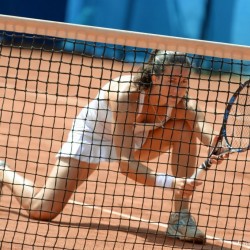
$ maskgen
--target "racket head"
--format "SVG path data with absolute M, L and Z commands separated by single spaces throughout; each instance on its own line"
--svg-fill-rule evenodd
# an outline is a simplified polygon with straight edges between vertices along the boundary
M 248 150 L 250 147 L 250 79 L 243 84 L 242 83 L 230 99 L 224 114 L 222 130 L 222 134 L 228 147 L 231 152 L 240 152 Z

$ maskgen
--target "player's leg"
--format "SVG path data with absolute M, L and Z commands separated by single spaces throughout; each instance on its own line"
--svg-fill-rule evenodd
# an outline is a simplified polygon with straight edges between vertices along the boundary
M 175 133 L 172 137 L 172 147 L 171 160 L 172 172 L 175 176 L 180 177 L 190 177 L 193 173 L 197 164 L 197 136 L 192 130 L 186 122 L 176 120 L 174 126 L 180 133 Z M 181 192 L 174 192 L 174 201 L 175 211 L 170 215 L 169 224 L 167 232 L 168 236 L 175 237 L 183 240 L 190 241 L 197 243 L 205 243 L 205 234 L 198 228 L 194 219 L 189 211 L 190 198 L 184 197 Z M 172 133 L 170 130 L 169 132 L 171 135 Z M 168 131 L 166 128 L 165 133 Z M 169 138 L 169 135 L 166 137 Z
M 177 150 L 182 139 L 182 137 L 185 137 L 184 133 L 187 132 L 188 140 L 190 140 L 190 128 L 186 129 L 183 128 L 187 125 L 186 124 L 183 120 L 169 120 L 165 125 L 164 129 L 160 128 L 154 130 L 149 132 L 148 137 L 145 142 L 139 150 L 138 148 L 135 152 L 136 159 L 140 159 L 142 161 L 148 161 L 157 158 L 159 158 L 161 154 L 166 152 L 173 148 L 174 143 Z M 177 158 L 171 159 L 173 160 L 175 165 Z M 186 150 L 186 148 L 182 146 L 181 150 Z M 193 138 L 195 138 L 195 134 L 193 132 Z M 175 155 L 178 156 L 179 154 Z M 181 158 L 180 161 L 182 160 Z
M 49 176 L 44 187 L 37 192 L 34 183 L 15 172 L 2 162 L 0 164 L 1 171 L 0 172 L 0 177 L 4 185 L 6 185 L 13 193 L 18 201 L 31 217 L 35 219 L 46 220 L 51 220 L 59 214 L 67 203 L 75 189 L 96 169 L 97 165 L 95 164 L 88 164 L 72 158 L 62 158 L 58 159 Z
M 136 157 L 144 162 L 160 156 L 160 154 L 165 152 L 171 148 L 171 167 L 173 175 L 180 177 L 187 177 L 191 176 L 195 169 L 197 156 L 197 144 L 196 140 L 198 136 L 192 130 L 184 120 L 171 120 L 166 123 L 164 129 L 156 129 L 149 134 L 148 138 L 140 150 L 136 152 Z M 193 218 L 189 212 L 189 208 L 190 198 L 184 198 L 181 192 L 174 192 L 174 211 L 170 216 L 169 226 L 167 232 L 169 236 L 175 237 L 186 240 L 202 243 L 206 242 L 204 233 L 199 230 L 196 225 Z
M 169 162 L 171 166 L 172 174 L 177 177 L 190 177 L 193 173 L 195 169 L 197 156 L 197 146 L 196 141 L 197 135 L 195 134 L 184 120 L 171 120 L 166 123 L 164 129 L 160 128 L 150 132 L 147 139 L 141 148 L 135 152 L 136 158 L 142 161 L 147 161 L 151 160 L 155 158 L 159 158 L 161 154 L 170 150 L 171 148 L 171 162 Z M 183 202 L 183 196 L 181 192 L 176 192 L 175 210 L 179 211 L 182 208 L 188 208 L 188 198 L 187 202 Z
M 192 130 L 186 122 L 176 120 L 174 123 L 175 130 L 177 127 L 178 133 L 173 134 L 172 139 L 171 165 L 172 172 L 174 176 L 179 177 L 190 177 L 193 173 L 197 164 L 197 136 Z M 182 209 L 189 209 L 189 198 L 184 198 L 182 192 L 175 192 L 175 211 L 179 211 Z M 171 133 L 173 132 L 169 131 L 171 135 Z

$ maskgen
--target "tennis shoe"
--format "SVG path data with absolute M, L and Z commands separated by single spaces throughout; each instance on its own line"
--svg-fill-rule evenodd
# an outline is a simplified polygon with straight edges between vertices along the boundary
M 173 213 L 171 213 L 168 225 L 167 234 L 167 236 L 174 238 L 178 238 L 178 239 L 190 242 L 201 244 L 205 244 L 206 240 L 206 236 L 205 235 L 201 230 L 197 228 L 196 222 L 187 209 L 184 209 L 179 212 Z

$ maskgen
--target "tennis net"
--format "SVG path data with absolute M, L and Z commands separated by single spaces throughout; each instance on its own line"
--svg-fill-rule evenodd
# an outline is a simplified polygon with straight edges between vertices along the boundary
M 0 15 L 0 158 L 8 163 L 15 172 L 34 182 L 37 189 L 42 188 L 55 162 L 55 157 L 68 137 L 73 121 L 85 106 L 94 101 L 101 87 L 113 79 L 125 75 L 131 76 L 138 73 L 140 68 L 146 65 L 153 50 L 179 51 L 186 54 L 191 64 L 188 91 L 189 98 L 194 99 L 205 114 L 206 121 L 216 132 L 220 129 L 226 104 L 239 85 L 250 78 L 250 48 L 242 46 L 124 31 L 30 19 Z M 89 158 L 98 163 L 100 156 L 104 159 L 97 167 L 96 171 L 73 193 L 68 203 L 60 214 L 51 221 L 38 221 L 29 217 L 16 200 L 12 188 L 3 187 L 0 204 L 0 236 L 2 249 L 45 249 L 178 249 L 187 248 L 202 249 L 193 243 L 181 241 L 166 235 L 170 213 L 174 210 L 175 197 L 171 189 L 145 186 L 130 179 L 119 170 L 119 161 L 113 159 L 113 155 L 103 156 L 95 142 L 100 138 L 110 137 L 110 134 L 93 133 L 89 132 L 88 137 L 92 137 L 92 144 L 88 145 L 89 153 L 84 155 L 84 159 Z M 197 188 L 191 199 L 190 210 L 198 226 L 207 236 L 206 249 L 250 249 L 249 207 L 250 203 L 250 172 L 247 152 L 230 156 L 220 164 L 212 166 L 205 176 L 203 185 Z M 163 152 L 158 157 L 142 162 L 156 172 L 172 174 L 171 167 L 171 157 L 173 153 L 171 149 Z M 208 147 L 197 141 L 196 145 L 197 150 L 196 166 L 200 164 L 208 157 Z M 99 110 L 107 116 L 108 107 L 98 106 Z M 163 138 L 156 143 L 162 145 Z M 180 162 L 180 166 L 185 166 L 186 162 Z M 83 140 L 80 144 L 84 146 Z

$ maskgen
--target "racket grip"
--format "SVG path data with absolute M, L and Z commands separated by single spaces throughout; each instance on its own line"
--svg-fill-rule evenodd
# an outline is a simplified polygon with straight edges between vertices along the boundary
M 209 168 L 212 164 L 210 160 L 211 159 L 208 159 L 202 163 L 196 170 L 192 176 L 189 178 L 194 179 L 201 178 L 202 174 L 204 174 Z

